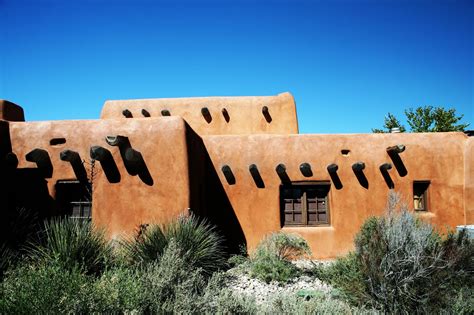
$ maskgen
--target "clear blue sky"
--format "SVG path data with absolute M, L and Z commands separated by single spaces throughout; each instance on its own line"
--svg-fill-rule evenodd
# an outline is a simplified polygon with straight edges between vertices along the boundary
M 389 111 L 401 117 L 405 108 L 426 105 L 454 107 L 474 129 L 473 45 L 474 1 L 196 1 L 82 1 L 64 0 L 50 1 L 0 0 L 0 97 L 24 106 L 27 120 L 98 119 L 103 102 L 109 99 L 209 96 L 271 95 L 290 90 L 296 100 L 301 133 L 350 133 L 369 132 L 374 127 L 381 127 L 384 115 Z

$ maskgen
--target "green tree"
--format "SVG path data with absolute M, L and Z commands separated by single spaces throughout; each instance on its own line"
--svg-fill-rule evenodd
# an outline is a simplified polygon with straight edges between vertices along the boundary
M 460 122 L 464 115 L 457 115 L 455 109 L 446 109 L 443 107 L 421 106 L 414 109 L 412 108 L 405 110 L 406 119 L 411 132 L 440 132 L 463 131 L 469 126 L 469 123 L 460 123 Z M 385 119 L 383 129 L 371 129 L 375 133 L 383 133 L 390 132 L 391 128 L 397 127 L 400 128 L 400 132 L 404 132 L 405 128 L 394 115 L 388 113 L 388 115 Z
M 377 133 L 388 133 L 390 132 L 392 128 L 399 128 L 400 132 L 405 132 L 406 130 L 405 128 L 400 122 L 393 114 L 389 113 L 388 114 L 385 118 L 384 121 L 383 129 L 372 129 L 372 132 Z

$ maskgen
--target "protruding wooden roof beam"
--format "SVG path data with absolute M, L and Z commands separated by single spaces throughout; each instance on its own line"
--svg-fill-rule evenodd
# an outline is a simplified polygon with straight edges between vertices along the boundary
M 211 123 L 212 119 L 211 113 L 210 112 L 208 108 L 206 107 L 202 107 L 201 109 L 201 113 L 204 118 L 205 119 L 207 123 Z
M 305 177 L 309 177 L 313 176 L 313 172 L 312 171 L 311 166 L 310 164 L 305 162 L 305 163 L 300 164 L 300 168 L 299 166 L 301 172 Z
M 392 169 L 392 164 L 390 163 L 383 163 L 379 168 L 382 175 L 389 189 L 393 189 L 394 187 L 394 183 L 389 174 L 388 171 Z
M 237 182 L 236 181 L 235 177 L 229 165 L 223 165 L 221 169 L 229 185 L 233 185 Z
M 36 148 L 28 153 L 25 157 L 27 161 L 36 163 L 38 168 L 42 174 L 45 178 L 51 178 L 53 173 L 53 166 L 49 155 L 47 151 L 43 149 Z
M 79 154 L 78 152 L 70 150 L 65 150 L 61 152 L 60 153 L 60 158 L 62 161 L 66 161 L 70 163 L 77 179 L 82 182 L 87 182 L 88 178 L 87 177 L 87 173 L 85 169 Z
M 365 163 L 363 162 L 357 162 L 352 165 L 352 167 L 353 171 L 357 178 L 361 186 L 365 188 L 366 189 L 368 189 L 369 185 L 367 178 L 364 173 L 363 171 L 365 168 Z
M 224 118 L 227 123 L 230 121 L 230 116 L 226 108 L 223 108 L 222 110 L 222 114 Z
M 356 172 L 360 172 L 364 170 L 365 168 L 365 163 L 363 162 L 357 162 L 352 165 L 352 168 L 355 173 Z
M 281 163 L 277 165 L 276 169 L 275 169 L 280 179 L 283 184 L 290 184 L 291 182 L 286 170 L 286 166 L 282 163 Z
M 265 119 L 269 124 L 272 120 L 272 118 L 269 112 L 269 110 L 268 106 L 263 106 L 262 109 L 262 113 L 265 118 Z
M 120 182 L 121 176 L 113 157 L 110 151 L 100 146 L 94 146 L 90 148 L 90 157 L 95 160 L 99 161 L 109 182 L 112 183 L 116 183 Z
M 265 187 L 264 183 L 257 166 L 256 164 L 252 164 L 249 166 L 249 170 L 255 183 L 258 188 L 265 188 Z
M 141 112 L 144 117 L 151 117 L 151 115 L 146 109 L 142 109 Z
M 334 163 L 327 165 L 327 170 L 336 189 L 339 190 L 343 188 L 342 182 L 341 181 L 337 173 L 338 169 L 338 165 Z
M 126 109 L 122 111 L 123 116 L 127 118 L 133 118 L 133 116 L 131 112 L 127 109 Z
M 399 154 L 405 151 L 405 145 L 401 144 L 398 144 L 398 145 L 387 147 L 386 150 L 389 153 L 394 153 Z

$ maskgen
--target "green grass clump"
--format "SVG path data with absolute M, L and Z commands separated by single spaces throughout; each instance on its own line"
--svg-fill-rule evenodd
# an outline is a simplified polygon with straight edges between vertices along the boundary
M 42 242 L 32 244 L 29 250 L 31 257 L 35 260 L 41 260 L 45 262 L 55 262 L 64 268 L 69 270 L 78 269 L 84 270 L 87 274 L 98 274 L 103 271 L 112 256 L 111 248 L 105 239 L 103 233 L 93 228 L 89 221 L 82 221 L 66 218 L 58 218 L 45 222 L 44 233 Z
M 257 247 L 255 251 L 249 258 L 243 260 L 241 256 L 232 257 L 232 263 L 237 264 L 241 264 L 237 267 L 247 273 L 252 277 L 262 280 L 268 283 L 272 281 L 285 282 L 299 275 L 300 271 L 295 265 L 291 263 L 291 259 L 297 259 L 310 254 L 310 250 L 308 245 L 304 239 L 297 235 L 282 233 L 272 233 L 263 240 Z
M 203 273 L 209 276 L 214 272 L 224 267 L 226 263 L 226 253 L 223 246 L 223 240 L 217 233 L 214 226 L 204 220 L 200 220 L 193 215 L 188 216 L 183 216 L 165 226 L 152 225 L 147 228 L 142 235 L 131 242 L 125 244 L 126 254 L 133 264 L 146 264 L 160 260 L 166 249 L 172 240 L 180 250 L 181 255 L 185 262 L 194 268 L 201 268 Z

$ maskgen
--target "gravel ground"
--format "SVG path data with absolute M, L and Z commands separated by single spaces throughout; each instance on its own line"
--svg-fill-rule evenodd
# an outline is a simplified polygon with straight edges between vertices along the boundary
M 274 297 L 281 294 L 296 294 L 301 291 L 320 291 L 323 293 L 327 293 L 332 289 L 331 286 L 317 279 L 312 278 L 306 275 L 303 275 L 291 280 L 289 283 L 281 284 L 283 283 L 274 282 L 266 283 L 258 279 L 251 278 L 237 269 L 232 269 L 228 271 L 233 277 L 229 286 L 235 293 L 254 297 L 257 303 L 261 304 L 270 300 Z M 292 262 L 299 268 L 303 270 L 308 270 L 315 264 L 321 264 L 326 265 L 332 263 L 327 261 L 315 261 L 302 260 Z

